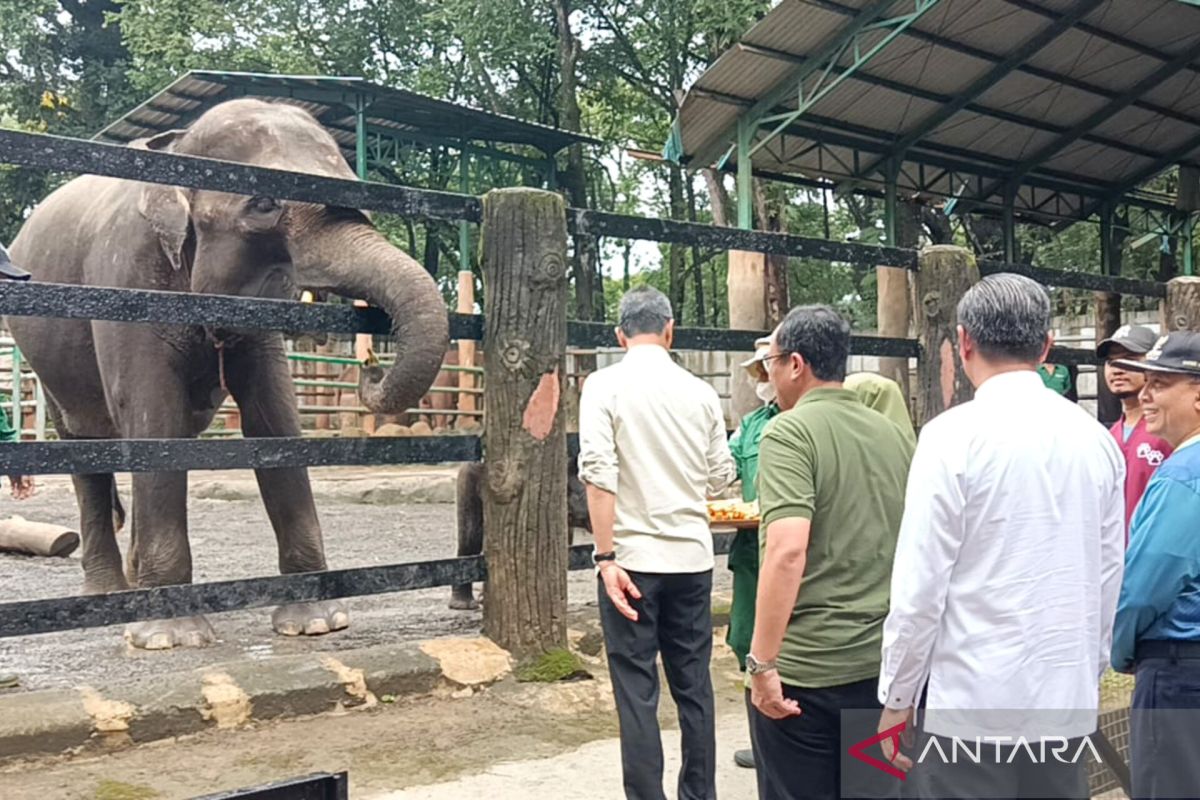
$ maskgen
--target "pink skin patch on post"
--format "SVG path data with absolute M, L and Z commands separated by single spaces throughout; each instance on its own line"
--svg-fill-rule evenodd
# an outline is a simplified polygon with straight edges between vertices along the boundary
M 950 339 L 944 339 L 940 351 L 940 378 L 943 400 L 943 409 L 948 409 L 951 405 L 954 394 L 955 373 L 954 352 L 954 347 Z
M 538 441 L 544 440 L 553 428 L 560 400 L 560 392 L 557 366 L 552 372 L 543 374 L 528 402 L 523 415 L 523 429 Z

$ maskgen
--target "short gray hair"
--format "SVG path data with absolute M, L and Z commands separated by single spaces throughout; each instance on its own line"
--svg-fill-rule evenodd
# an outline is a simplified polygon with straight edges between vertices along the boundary
M 1032 279 L 1016 273 L 1001 273 L 987 276 L 965 293 L 957 308 L 958 321 L 969 335 L 985 358 L 1021 362 L 1035 362 L 1039 360 L 1049 332 L 1051 320 L 1051 308 L 1048 294 L 1044 287 Z
M 630 290 L 623 295 L 619 305 L 618 325 L 625 336 L 630 337 L 646 334 L 663 334 L 667 324 L 674 318 L 670 302 L 664 293 L 650 286 L 642 286 Z

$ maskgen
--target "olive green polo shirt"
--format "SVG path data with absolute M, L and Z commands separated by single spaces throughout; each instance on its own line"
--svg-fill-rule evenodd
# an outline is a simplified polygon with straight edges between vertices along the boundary
M 822 688 L 871 679 L 879 674 L 883 622 L 888 612 L 891 569 L 903 508 L 908 471 L 914 448 L 892 421 L 861 403 L 852 391 L 841 388 L 817 388 L 804 395 L 794 408 L 775 417 L 767 426 L 760 446 L 758 496 L 763 523 L 760 529 L 760 550 L 763 558 L 772 521 L 800 516 L 811 521 L 805 571 L 777 661 L 782 682 L 803 688 Z

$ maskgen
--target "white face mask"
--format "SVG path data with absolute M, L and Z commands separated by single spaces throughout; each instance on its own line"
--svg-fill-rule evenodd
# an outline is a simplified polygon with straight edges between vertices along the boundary
M 756 396 L 764 403 L 770 403 L 775 401 L 776 397 L 776 392 L 773 384 L 769 381 L 756 383 L 755 390 Z

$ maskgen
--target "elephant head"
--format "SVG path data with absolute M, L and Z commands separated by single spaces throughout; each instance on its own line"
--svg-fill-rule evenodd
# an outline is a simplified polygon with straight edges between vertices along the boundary
M 448 344 L 448 314 L 437 284 L 418 262 L 388 242 L 363 212 L 353 209 L 279 200 L 266 195 L 249 196 L 148 184 L 141 191 L 138 207 L 156 233 L 165 256 L 175 270 L 187 269 L 193 292 L 294 300 L 301 287 L 366 301 L 386 311 L 393 319 L 397 356 L 393 368 L 365 367 L 360 391 L 363 404 L 377 413 L 397 413 L 415 405 L 435 379 Z M 167 132 L 135 144 L 144 148 L 337 178 L 356 179 L 333 137 L 307 112 L 294 106 L 241 98 L 212 107 L 187 130 Z

